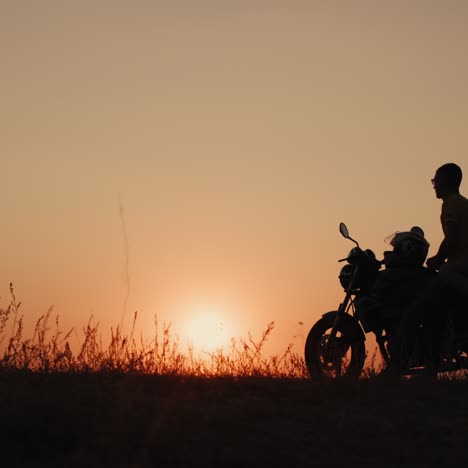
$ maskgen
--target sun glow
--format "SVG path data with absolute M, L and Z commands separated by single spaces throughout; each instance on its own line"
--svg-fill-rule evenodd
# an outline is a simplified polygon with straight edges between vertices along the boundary
M 186 322 L 185 333 L 189 345 L 196 351 L 206 351 L 208 352 L 223 348 L 229 345 L 229 341 L 231 337 L 231 331 L 223 316 L 215 312 L 205 311 L 196 314 Z

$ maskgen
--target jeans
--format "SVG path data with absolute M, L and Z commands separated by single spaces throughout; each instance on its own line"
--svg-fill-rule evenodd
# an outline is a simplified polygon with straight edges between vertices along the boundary
M 392 358 L 397 369 L 403 369 L 407 367 L 409 359 L 414 351 L 414 347 L 417 340 L 418 333 L 420 333 L 422 338 L 422 346 L 424 365 L 430 369 L 437 371 L 440 365 L 441 343 L 444 331 L 447 324 L 448 310 L 452 305 L 452 299 L 453 295 L 446 283 L 437 276 L 409 308 L 404 313 L 397 333 L 398 343 L 395 354 Z

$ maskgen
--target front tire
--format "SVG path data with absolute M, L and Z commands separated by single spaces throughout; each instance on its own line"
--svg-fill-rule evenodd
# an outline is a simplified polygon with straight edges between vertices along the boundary
M 354 318 L 348 315 L 344 315 L 339 318 L 336 337 L 332 340 L 331 335 L 331 331 L 335 321 L 336 313 L 330 313 L 321 318 L 312 328 L 308 334 L 305 346 L 305 362 L 310 375 L 314 379 L 338 379 L 344 377 L 358 377 L 361 373 L 364 365 L 365 355 L 365 349 L 364 338 L 361 328 Z

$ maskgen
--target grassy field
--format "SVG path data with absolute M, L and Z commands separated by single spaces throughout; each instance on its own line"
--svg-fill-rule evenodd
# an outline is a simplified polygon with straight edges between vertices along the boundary
M 124 337 L 116 327 L 106 346 L 100 337 L 99 326 L 91 321 L 84 327 L 82 345 L 73 352 L 68 343 L 69 333 L 60 332 L 58 317 L 52 327 L 50 313 L 39 318 L 32 338 L 24 337 L 20 307 L 11 288 L 11 304 L 0 311 L 0 459 L 4 467 L 54 466 L 61 467 L 246 466 L 337 466 L 362 464 L 376 466 L 450 466 L 468 463 L 468 381 L 460 376 L 431 381 L 415 378 L 411 380 L 383 377 L 368 367 L 360 381 L 314 382 L 308 378 L 302 357 L 289 347 L 281 355 L 264 357 L 261 350 L 275 324 L 269 324 L 261 337 L 233 341 L 231 350 L 213 352 L 203 360 L 180 352 L 167 327 L 157 328 L 151 343 L 137 342 L 134 330 Z
M 456 466 L 468 463 L 468 382 L 464 380 L 442 380 L 437 382 L 392 380 L 377 377 L 354 382 L 316 383 L 306 379 L 242 378 L 217 378 L 131 375 L 10 373 L 0 375 L 1 457 L 3 466 L 123 467 L 178 466 L 335 466 L 363 464 L 378 466 Z

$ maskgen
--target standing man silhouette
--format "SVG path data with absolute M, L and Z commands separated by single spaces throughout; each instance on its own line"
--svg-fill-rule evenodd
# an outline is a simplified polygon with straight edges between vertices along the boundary
M 441 221 L 444 237 L 436 255 L 428 259 L 426 263 L 429 268 L 440 271 L 438 277 L 424 296 L 418 306 L 419 310 L 423 315 L 423 325 L 425 330 L 424 344 L 426 356 L 426 364 L 429 373 L 435 374 L 439 368 L 442 334 L 445 328 L 447 316 L 446 309 L 457 295 L 468 295 L 468 199 L 461 195 L 459 190 L 462 178 L 462 169 L 454 163 L 448 163 L 438 168 L 432 181 L 436 197 L 443 200 L 441 216 Z
M 436 255 L 426 261 L 429 268 L 440 270 L 439 277 L 441 281 L 461 294 L 468 296 L 468 199 L 461 195 L 459 191 L 462 178 L 462 169 L 454 163 L 448 163 L 438 169 L 432 181 L 437 198 L 443 200 L 441 218 L 442 227 L 444 234 L 444 238 Z

